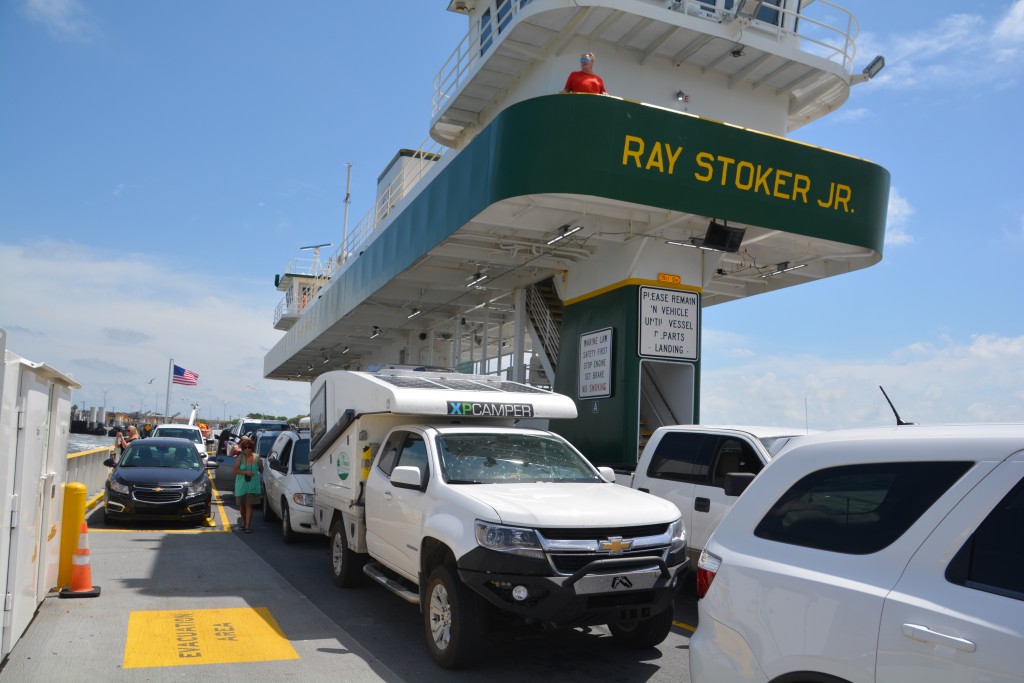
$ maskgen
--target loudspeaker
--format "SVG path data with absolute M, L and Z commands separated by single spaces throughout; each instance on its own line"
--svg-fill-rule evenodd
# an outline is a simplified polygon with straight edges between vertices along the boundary
M 709 225 L 702 243 L 703 247 L 729 253 L 736 253 L 740 248 L 745 232 L 745 228 L 741 228 L 731 227 L 712 221 Z

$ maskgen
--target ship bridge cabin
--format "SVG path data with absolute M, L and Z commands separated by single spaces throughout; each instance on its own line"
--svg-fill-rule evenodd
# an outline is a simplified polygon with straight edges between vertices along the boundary
M 577 400 L 579 419 L 552 425 L 599 465 L 633 462 L 646 433 L 660 425 L 699 422 L 702 308 L 867 267 L 881 260 L 889 182 L 886 169 L 855 157 L 789 141 L 783 135 L 842 106 L 854 84 L 867 80 L 885 63 L 879 57 L 857 73 L 857 21 L 847 10 L 827 0 L 450 0 L 447 10 L 466 15 L 467 32 L 436 75 L 429 141 L 416 150 L 401 150 L 382 174 L 376 202 L 324 264 L 319 291 L 264 360 L 266 377 L 307 381 L 326 370 L 386 363 L 445 366 L 550 386 Z M 591 52 L 609 95 L 560 94 L 584 52 Z

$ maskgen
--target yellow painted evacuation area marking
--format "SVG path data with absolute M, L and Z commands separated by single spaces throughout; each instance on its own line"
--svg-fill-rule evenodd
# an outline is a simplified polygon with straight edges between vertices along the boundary
M 298 655 L 266 607 L 188 610 L 136 611 L 130 613 L 123 667 L 127 669 L 206 664 L 217 664 L 298 659 Z

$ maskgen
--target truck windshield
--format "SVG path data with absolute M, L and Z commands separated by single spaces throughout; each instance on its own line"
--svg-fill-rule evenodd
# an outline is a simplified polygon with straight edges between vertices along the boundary
M 447 434 L 436 438 L 444 479 L 451 484 L 492 484 L 534 482 L 599 482 L 603 481 L 582 457 L 560 440 L 536 434 Z

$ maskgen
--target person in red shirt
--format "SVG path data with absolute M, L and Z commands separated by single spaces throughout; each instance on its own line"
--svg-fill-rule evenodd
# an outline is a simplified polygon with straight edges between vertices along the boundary
M 570 74 L 565 85 L 563 92 L 568 93 L 580 93 L 607 94 L 603 81 L 599 76 L 593 73 L 594 55 L 588 52 L 580 56 L 580 61 L 581 67 L 579 71 L 575 71 Z

